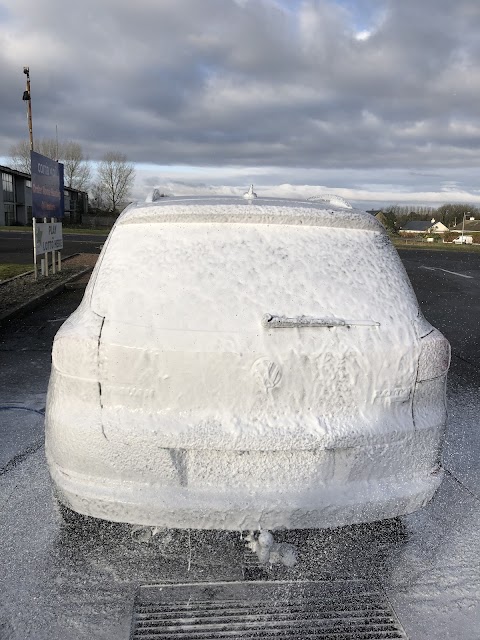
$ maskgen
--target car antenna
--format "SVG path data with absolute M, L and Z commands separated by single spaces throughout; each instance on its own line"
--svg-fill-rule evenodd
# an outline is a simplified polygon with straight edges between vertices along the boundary
M 249 189 L 246 193 L 242 194 L 245 199 L 253 199 L 257 197 L 257 195 L 253 190 L 253 185 L 252 183 Z

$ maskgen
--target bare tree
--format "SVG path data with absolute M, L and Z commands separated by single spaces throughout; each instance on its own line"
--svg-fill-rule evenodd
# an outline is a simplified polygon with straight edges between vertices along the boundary
M 108 152 L 103 158 L 98 167 L 97 180 L 96 189 L 100 192 L 107 202 L 108 210 L 116 213 L 119 203 L 127 199 L 135 177 L 135 172 L 133 164 L 129 163 L 125 155 L 117 152 Z
M 91 187 L 89 193 L 89 209 L 95 213 L 100 213 L 106 211 L 108 207 L 105 196 L 105 193 L 101 185 L 96 181 Z
M 43 155 L 52 159 L 60 161 L 64 164 L 64 174 L 65 186 L 81 190 L 87 190 L 91 175 L 91 169 L 88 159 L 84 157 L 80 143 L 70 141 L 60 142 L 54 139 L 47 138 L 35 141 L 34 146 L 34 150 Z M 10 148 L 10 154 L 14 168 L 25 173 L 31 173 L 30 150 L 30 146 L 28 140 L 22 140 Z
M 62 145 L 62 159 L 64 166 L 64 176 L 65 186 L 80 190 L 87 190 L 91 176 L 91 169 L 88 161 L 84 156 L 80 143 L 69 141 Z
M 437 211 L 437 219 L 439 220 L 448 226 L 452 226 L 458 223 L 461 223 L 465 214 L 467 220 L 469 216 L 477 218 L 480 212 L 478 208 L 472 205 L 453 203 L 451 204 L 445 204 L 439 207 Z
M 31 173 L 30 150 L 30 146 L 29 141 L 23 140 L 15 144 L 10 147 L 9 152 L 12 162 L 13 168 L 19 171 L 30 174 Z M 37 146 L 35 143 L 35 147 Z

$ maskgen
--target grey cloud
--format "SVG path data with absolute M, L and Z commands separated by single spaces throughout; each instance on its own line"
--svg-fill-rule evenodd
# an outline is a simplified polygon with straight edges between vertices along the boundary
M 9 19 L 0 23 L 0 66 L 2 73 L 0 155 L 6 155 L 9 145 L 25 135 L 22 64 L 31 64 L 35 135 L 51 136 L 58 124 L 61 137 L 77 139 L 94 160 L 110 149 L 119 149 L 133 161 L 167 164 L 270 166 L 326 169 L 391 167 L 400 169 L 472 166 L 479 142 L 477 97 L 480 89 L 480 6 L 476 0 L 374 0 L 337 4 L 332 0 L 305 0 L 287 12 L 270 0 L 164 0 L 160 3 L 151 0 L 68 3 L 52 0 L 32 4 L 29 0 L 6 0 Z M 372 19 L 372 35 L 363 41 L 355 38 L 356 22 L 365 10 Z M 463 130 L 450 124 L 463 121 Z

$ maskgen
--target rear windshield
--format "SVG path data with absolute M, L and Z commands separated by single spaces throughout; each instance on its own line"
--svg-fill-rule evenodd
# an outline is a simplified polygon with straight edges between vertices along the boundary
M 265 314 L 284 316 L 334 317 L 351 321 L 398 322 L 398 317 L 415 318 L 418 307 L 411 286 L 396 252 L 382 232 L 327 228 L 318 226 L 190 223 L 182 224 L 146 223 L 117 226 L 108 244 L 93 291 L 92 306 L 97 313 L 118 322 L 169 329 L 232 331 L 257 331 Z

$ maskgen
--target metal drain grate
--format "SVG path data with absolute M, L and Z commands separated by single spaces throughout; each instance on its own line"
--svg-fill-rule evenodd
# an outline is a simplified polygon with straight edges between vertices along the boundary
M 381 588 L 374 588 L 362 579 L 313 582 L 235 582 L 144 586 L 139 589 L 135 600 L 131 636 L 131 640 L 187 639 L 192 640 L 277 638 L 282 639 L 364 640 L 407 639 Z

